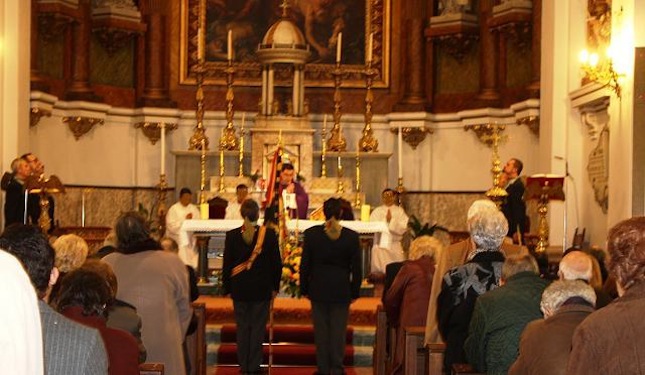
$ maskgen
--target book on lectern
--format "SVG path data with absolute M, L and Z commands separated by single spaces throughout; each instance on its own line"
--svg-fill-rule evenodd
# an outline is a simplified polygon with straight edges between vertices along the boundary
M 524 200 L 540 199 L 555 200 L 565 200 L 565 197 L 563 189 L 565 176 L 550 174 L 536 174 L 528 177 L 527 176 L 524 196 Z

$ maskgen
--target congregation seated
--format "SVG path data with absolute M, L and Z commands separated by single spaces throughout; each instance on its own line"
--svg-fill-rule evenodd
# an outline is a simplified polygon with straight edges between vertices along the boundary
M 635 217 L 619 223 L 609 230 L 607 244 L 609 257 L 608 268 L 609 274 L 615 278 L 619 297 L 607 306 L 592 313 L 576 328 L 572 342 L 572 348 L 567 367 L 567 374 L 634 374 L 645 373 L 645 356 L 642 349 L 645 345 L 645 336 L 643 330 L 642 313 L 645 309 L 645 217 Z
M 560 280 L 581 280 L 588 284 L 594 289 L 596 296 L 595 308 L 601 308 L 610 303 L 612 299 L 607 292 L 603 290 L 599 267 L 597 260 L 587 253 L 580 250 L 575 250 L 567 253 L 562 259 L 559 264 L 558 276 Z
M 534 320 L 542 318 L 540 307 L 541 296 L 549 281 L 540 278 L 538 264 L 534 257 L 529 254 L 508 256 L 502 266 L 501 287 L 487 292 L 477 298 L 470 323 L 468 338 L 465 342 L 464 347 L 468 361 L 476 370 L 490 374 L 506 374 L 509 368 L 517 357 L 520 335 L 528 323 Z
M 580 280 L 558 280 L 549 285 L 543 293 L 540 305 L 544 318 L 529 323 L 522 333 L 519 346 L 519 356 L 509 370 L 509 375 L 536 374 L 565 375 L 574 331 L 587 316 L 593 312 L 596 296 L 592 287 Z
M 6 228 L 0 237 L 0 248 L 15 256 L 23 265 L 38 296 L 42 330 L 45 373 L 49 375 L 92 374 L 106 374 L 108 370 L 108 361 L 103 341 L 98 331 L 70 320 L 55 311 L 47 304 L 52 286 L 57 282 L 58 270 L 54 267 L 55 253 L 48 241 L 39 228 L 29 225 L 15 224 Z
M 443 247 L 440 241 L 433 237 L 427 236 L 421 236 L 413 241 L 410 247 L 409 259 L 403 263 L 390 288 L 385 293 L 383 301 L 387 316 L 388 324 L 392 327 L 396 327 L 396 342 L 392 343 L 394 347 L 393 374 L 402 374 L 405 343 L 405 333 L 404 328 L 415 326 L 425 326 L 427 313 L 428 303 L 435 265 L 435 257 L 439 257 Z
M 462 239 L 452 243 L 442 252 L 441 257 L 437 258 L 436 271 L 434 275 L 429 304 L 428 311 L 425 340 L 426 345 L 443 342 L 438 330 L 437 321 L 437 299 L 441 290 L 442 282 L 443 277 L 447 271 L 453 268 L 464 264 L 467 260 L 469 254 L 476 249 L 472 240 L 468 232 L 464 232 L 457 237 Z M 482 210 L 493 209 L 497 209 L 495 203 L 488 199 L 481 199 L 473 202 L 467 212 L 467 218 L 466 225 L 477 214 Z M 505 255 L 509 255 L 529 252 L 524 246 L 514 245 L 507 236 L 502 243 L 501 250 Z
M 66 317 L 84 325 L 98 330 L 104 342 L 108 357 L 110 375 L 139 375 L 138 357 L 139 353 L 137 342 L 133 336 L 127 332 L 118 329 L 110 328 L 106 325 L 107 306 L 111 303 L 111 292 L 108 282 L 99 274 L 89 269 L 80 268 L 71 272 L 62 280 L 58 295 L 52 302 L 58 311 Z
M 190 306 L 188 275 L 184 263 L 175 255 L 162 251 L 159 243 L 150 237 L 150 230 L 144 218 L 136 212 L 128 212 L 121 215 L 117 221 L 115 228 L 118 244 L 118 251 L 105 257 L 103 261 L 111 265 L 119 283 L 117 297 L 135 306 L 143 321 L 142 332 L 142 339 L 147 350 L 147 361 L 163 363 L 167 373 L 182 375 L 186 373 L 182 344 L 192 316 L 192 310 Z
M 88 259 L 82 267 L 84 269 L 90 270 L 102 276 L 107 282 L 110 288 L 111 298 L 111 302 L 108 306 L 107 313 L 107 327 L 122 330 L 131 334 L 137 340 L 139 355 L 139 363 L 145 362 L 147 355 L 146 349 L 143 343 L 141 336 L 142 321 L 134 306 L 117 298 L 118 284 L 115 274 L 110 265 L 97 259 Z
M 468 221 L 469 231 L 476 247 L 469 255 L 465 264 L 451 268 L 443 277 L 441 289 L 437 299 L 437 315 L 438 329 L 446 345 L 444 360 L 444 367 L 448 372 L 453 363 L 461 363 L 466 362 L 463 346 L 466 339 L 473 309 L 477 298 L 485 292 L 498 287 L 501 275 L 502 266 L 505 258 L 500 248 L 508 229 L 508 224 L 503 214 L 496 208 L 484 208 Z
M 52 300 L 56 297 L 62 281 L 66 275 L 68 273 L 81 267 L 86 260 L 89 252 L 89 248 L 85 240 L 79 236 L 74 234 L 68 234 L 58 237 L 52 244 L 56 254 L 55 261 L 55 266 L 60 271 L 59 281 L 52 289 L 50 297 Z

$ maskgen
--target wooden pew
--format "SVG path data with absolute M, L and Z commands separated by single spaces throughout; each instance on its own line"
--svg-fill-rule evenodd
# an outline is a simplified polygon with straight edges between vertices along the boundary
M 197 328 L 194 333 L 186 337 L 187 351 L 191 366 L 191 371 L 190 375 L 206 375 L 206 351 L 205 328 L 205 303 L 193 303 L 194 312 L 197 319 Z
M 388 331 L 386 314 L 382 305 L 378 305 L 377 310 L 376 334 L 375 338 L 373 360 L 375 375 L 385 375 L 387 356 L 387 339 Z
M 485 375 L 485 373 L 481 373 L 474 369 L 470 364 L 464 363 L 461 363 L 457 364 L 453 364 L 452 369 L 452 375 Z
M 424 346 L 425 330 L 425 326 L 409 326 L 403 328 L 405 340 L 404 357 L 403 363 L 404 367 L 404 374 L 409 375 L 426 374 L 426 364 Z
M 162 363 L 143 363 L 139 365 L 140 373 L 140 375 L 164 375 L 164 364 Z
M 446 347 L 445 343 L 432 343 L 426 345 L 427 359 L 427 363 L 428 375 L 444 375 L 443 367 L 444 361 L 444 356 Z

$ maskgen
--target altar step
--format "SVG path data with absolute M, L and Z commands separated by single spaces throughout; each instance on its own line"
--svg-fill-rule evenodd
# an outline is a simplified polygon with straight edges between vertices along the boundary
M 271 348 L 273 355 L 273 365 L 280 367 L 309 367 L 314 368 L 316 364 L 315 353 L 315 347 L 313 339 L 313 327 L 309 325 L 278 325 L 274 326 L 273 341 Z M 237 362 L 235 335 L 236 329 L 234 325 L 219 325 L 209 324 L 206 328 L 207 354 L 207 365 L 219 368 L 223 366 L 234 366 Z M 375 328 L 371 326 L 349 327 L 347 335 L 344 365 L 358 367 L 371 367 L 372 363 Z M 264 355 L 264 363 L 267 364 L 269 355 L 268 330 L 267 330 L 263 347 Z

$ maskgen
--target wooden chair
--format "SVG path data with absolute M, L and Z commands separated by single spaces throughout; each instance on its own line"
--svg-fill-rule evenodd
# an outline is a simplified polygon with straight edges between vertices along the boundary
M 378 305 L 377 310 L 376 333 L 375 338 L 373 360 L 375 375 L 384 375 L 385 373 L 387 357 L 387 339 L 388 331 L 386 314 L 382 305 Z
M 193 303 L 194 312 L 197 319 L 197 328 L 194 333 L 186 337 L 187 350 L 191 366 L 191 371 L 190 375 L 206 375 L 206 351 L 205 328 L 205 303 Z
M 446 347 L 445 343 L 432 343 L 426 345 L 427 359 L 427 363 L 428 375 L 443 375 L 444 358 Z
M 164 375 L 164 364 L 162 363 L 143 363 L 139 365 L 140 373 L 140 375 Z
M 209 208 L 209 219 L 224 219 L 226 213 L 226 209 L 228 205 L 228 201 L 223 198 L 217 196 L 208 200 Z
M 425 330 L 425 326 L 410 326 L 408 327 L 404 327 L 405 342 L 403 366 L 404 364 L 404 374 L 409 375 L 426 374 L 426 363 L 424 347 Z
M 583 228 L 582 233 L 579 233 L 578 230 L 580 228 L 576 228 L 574 234 L 572 243 L 571 248 L 576 249 L 582 249 L 583 247 L 586 232 L 586 228 Z

